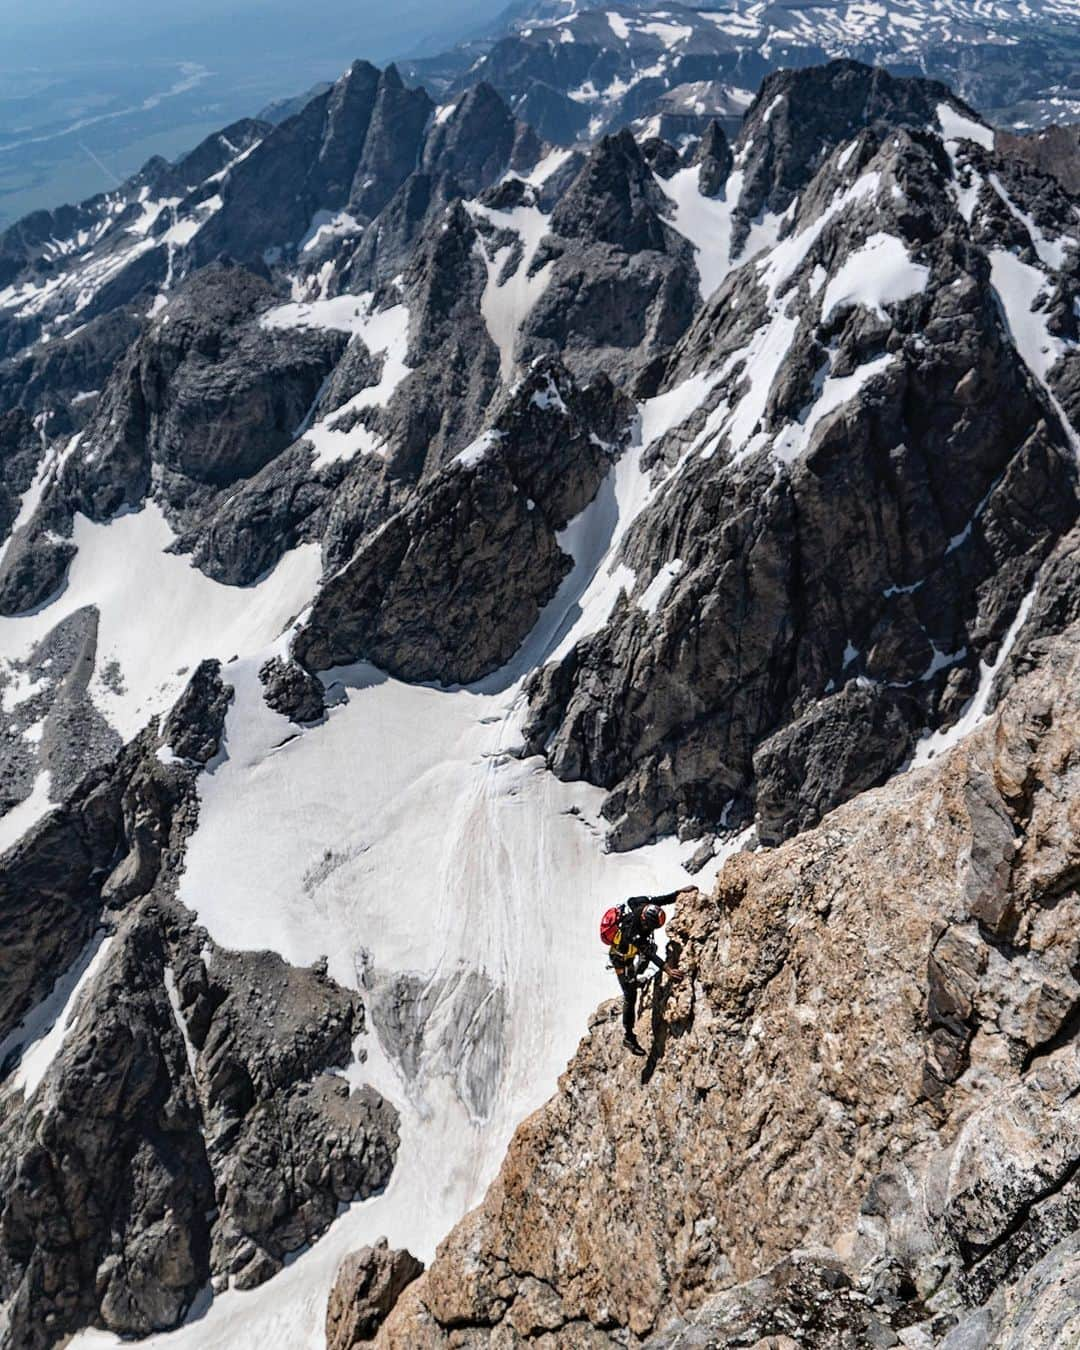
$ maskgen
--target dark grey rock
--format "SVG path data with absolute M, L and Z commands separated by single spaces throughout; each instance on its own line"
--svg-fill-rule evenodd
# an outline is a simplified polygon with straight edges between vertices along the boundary
M 761 743 L 753 755 L 753 769 L 757 783 L 758 833 L 763 845 L 772 846 L 820 820 L 830 809 L 860 792 L 883 782 L 910 756 L 914 744 L 911 702 L 906 709 L 890 690 L 878 685 L 852 680 L 839 693 L 817 702 L 771 737 Z M 854 724 L 860 729 L 857 739 L 850 734 Z
M 492 671 L 510 659 L 572 563 L 556 544 L 555 533 L 591 500 L 628 430 L 629 404 L 615 398 L 608 382 L 601 380 L 581 391 L 557 364 L 538 364 L 510 395 L 475 462 L 452 463 L 422 484 L 417 494 L 327 581 L 294 645 L 294 656 L 311 669 L 323 669 L 365 658 L 404 678 L 466 683 Z
M 923 241 L 933 278 L 918 306 L 896 308 L 886 324 L 861 308 L 831 318 L 828 331 L 807 315 L 765 406 L 760 431 L 802 421 L 822 371 L 843 375 L 886 353 L 894 358 L 888 375 L 820 424 L 789 474 L 759 457 L 727 469 L 721 444 L 710 445 L 711 461 L 689 456 L 625 538 L 624 557 L 643 588 L 669 559 L 684 565 L 652 619 L 633 603 L 616 605 L 605 629 L 586 639 L 554 670 L 533 677 L 526 745 L 563 778 L 588 780 L 610 789 L 606 810 L 616 847 L 632 847 L 666 832 L 703 833 L 745 813 L 754 789 L 753 752 L 855 675 L 879 682 L 913 710 L 883 740 L 868 728 L 869 704 L 848 725 L 851 790 L 880 779 L 904 759 L 920 727 L 954 719 L 974 690 L 979 652 L 991 660 L 1046 556 L 1075 519 L 1077 499 L 1063 433 L 1028 376 L 986 290 L 984 258 L 950 228 L 943 167 L 937 148 L 900 129 L 865 139 L 863 154 L 885 158 L 906 187 L 897 233 Z M 656 473 L 675 462 L 717 401 L 738 399 L 747 390 L 740 355 L 765 318 L 754 299 L 755 263 L 731 275 L 683 338 L 662 389 L 708 367 L 732 371 L 682 431 L 648 451 Z M 835 182 L 827 162 L 798 207 L 815 215 L 834 197 Z M 831 266 L 853 221 L 850 214 L 832 237 L 825 231 L 820 266 Z M 859 231 L 882 228 L 880 202 Z M 790 282 L 791 303 L 803 304 L 798 273 Z M 820 262 L 813 248 L 802 264 L 807 273 Z M 825 810 L 838 799 L 827 792 L 818 806 Z
M 178 757 L 204 765 L 216 756 L 220 748 L 227 711 L 233 696 L 233 689 L 222 678 L 220 661 L 204 660 L 196 669 L 181 695 L 165 720 L 162 730 L 163 743 Z
M 300 665 L 274 656 L 261 667 L 259 674 L 264 687 L 264 698 L 270 708 L 297 723 L 308 723 L 318 721 L 325 714 L 325 698 L 322 684 Z
M 20 409 L 13 409 L 0 415 L 0 539 L 7 536 L 18 514 L 20 499 L 30 486 L 42 451 L 42 440 L 29 417 Z
M 699 167 L 699 189 L 704 196 L 715 197 L 721 193 L 728 179 L 733 163 L 733 153 L 719 121 L 713 120 L 695 149 L 693 160 Z
M 259 315 L 275 298 L 267 283 L 240 268 L 212 267 L 197 273 L 175 296 L 142 340 L 117 389 L 112 387 L 84 434 L 79 453 L 70 463 L 67 488 L 82 509 L 95 518 L 107 517 L 122 505 L 137 505 L 146 490 L 151 465 L 159 465 L 179 477 L 168 493 L 175 508 L 185 505 L 184 480 L 218 490 L 253 475 L 290 444 L 347 341 L 343 333 L 314 329 L 267 330 L 259 324 Z
M 309 621 L 294 643 L 294 655 L 309 668 L 319 670 L 365 658 L 403 679 L 468 682 L 498 667 L 510 658 L 571 565 L 540 512 L 528 510 L 527 500 L 503 465 L 494 457 L 471 470 L 451 466 L 425 486 L 413 504 L 398 512 L 324 587 L 313 605 Z
M 0 1037 L 6 1037 L 1 1077 L 11 1074 L 35 1023 L 17 1021 L 72 972 L 81 972 L 102 939 L 111 946 L 47 1075 L 49 1085 L 26 1100 L 9 1099 L 0 1128 L 0 1294 L 6 1313 L 0 1345 L 45 1350 L 72 1331 L 93 1323 L 125 1336 L 175 1327 L 211 1277 L 228 1277 L 245 1289 L 277 1271 L 289 1253 L 317 1239 L 344 1204 L 385 1186 L 397 1147 L 397 1114 L 371 1090 L 353 1091 L 333 1071 L 351 1062 L 353 1038 L 365 1028 L 361 1001 L 327 980 L 324 963 L 309 970 L 291 968 L 275 954 L 212 952 L 172 895 L 197 808 L 194 767 L 159 762 L 152 728 L 84 784 L 70 802 L 42 821 L 0 867 L 0 927 L 6 959 L 0 987 Z M 213 662 L 198 670 L 172 722 L 172 734 L 212 736 L 209 724 L 224 715 L 224 694 Z M 126 909 L 112 936 L 97 933 L 105 904 Z

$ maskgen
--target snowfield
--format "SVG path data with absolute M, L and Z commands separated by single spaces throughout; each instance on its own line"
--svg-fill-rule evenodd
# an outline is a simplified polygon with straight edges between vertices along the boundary
M 157 504 L 149 501 L 139 512 L 121 515 L 104 525 L 77 515 L 72 538 L 77 548 L 65 586 L 51 602 L 33 612 L 0 620 L 0 665 L 10 677 L 54 626 L 86 605 L 99 610 L 96 671 L 90 682 L 90 697 L 122 739 L 132 739 L 153 715 L 166 711 L 186 686 L 191 670 L 205 657 L 224 659 L 259 650 L 308 602 L 321 571 L 318 547 L 304 546 L 287 554 L 272 573 L 254 587 L 238 588 L 215 582 L 193 567 L 188 558 L 166 551 L 175 539 Z M 49 809 L 47 774 L 41 774 L 33 796 L 0 819 L 0 849 L 9 846 Z M 104 679 L 101 674 L 112 662 L 118 678 Z

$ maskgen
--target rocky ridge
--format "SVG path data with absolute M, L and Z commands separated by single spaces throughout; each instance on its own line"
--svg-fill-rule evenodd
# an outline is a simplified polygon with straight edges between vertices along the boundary
M 622 540 L 627 599 L 556 664 L 534 676 L 524 746 L 562 777 L 605 787 L 612 843 L 629 849 L 669 832 L 699 839 L 758 820 L 761 840 L 774 843 L 906 762 L 926 732 L 959 716 L 1035 591 L 1041 567 L 1075 522 L 1075 258 L 1068 173 L 1002 145 L 942 87 L 846 63 L 768 77 L 732 148 L 717 124 L 686 152 L 621 131 L 581 158 L 544 148 L 483 83 L 423 120 L 389 110 L 424 105 L 396 76 L 357 63 L 337 85 L 255 143 L 221 178 L 220 207 L 190 234 L 184 280 L 121 361 L 79 433 L 50 442 L 0 565 L 0 608 L 20 615 L 63 590 L 77 518 L 104 521 L 153 499 L 201 571 L 228 585 L 255 585 L 297 546 L 320 545 L 326 582 L 293 649 L 314 670 L 369 659 L 406 678 L 464 683 L 490 675 L 511 657 L 572 567 L 559 536 L 595 499 L 613 459 L 632 454 L 651 476 L 649 497 Z M 300 221 L 247 210 L 257 186 L 311 162 L 299 206 L 311 238 L 288 251 L 268 241 L 300 234 Z M 25 798 L 41 759 L 20 744 L 9 757 L 9 798 Z
M 406 1292 L 377 1340 L 380 1346 L 748 1345 L 770 1336 L 804 1346 L 1047 1346 L 1062 1344 L 1076 1315 L 1069 1293 L 1077 1223 L 1076 1016 L 1076 756 L 1080 630 L 1044 642 L 1035 670 L 1015 683 L 996 715 L 944 757 L 836 810 L 821 826 L 774 850 L 735 855 L 721 871 L 714 893 L 683 892 L 670 938 L 690 978 L 684 986 L 656 988 L 640 1019 L 650 1058 L 628 1073 L 614 1002 L 602 1006 L 551 1102 L 520 1127 L 489 1196 L 444 1242 L 431 1269 Z

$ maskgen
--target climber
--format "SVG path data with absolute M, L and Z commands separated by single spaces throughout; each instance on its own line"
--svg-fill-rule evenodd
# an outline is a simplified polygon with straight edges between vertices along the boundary
M 679 982 L 684 974 L 671 962 L 666 962 L 658 955 L 653 935 L 666 921 L 665 910 L 651 897 L 643 896 L 630 898 L 625 904 L 608 910 L 601 923 L 601 938 L 609 945 L 609 959 L 619 981 L 623 995 L 624 1043 L 633 1054 L 642 1056 L 646 1053 L 635 1035 L 638 979 L 651 964 Z

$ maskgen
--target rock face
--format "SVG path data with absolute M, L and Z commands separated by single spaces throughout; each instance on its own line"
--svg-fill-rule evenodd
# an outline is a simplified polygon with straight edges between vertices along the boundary
M 426 96 L 361 63 L 171 211 L 190 238 L 179 273 L 73 434 L 49 443 L 38 465 L 42 481 L 0 561 L 0 612 L 24 614 L 61 594 L 75 550 L 75 520 L 157 503 L 198 567 L 222 584 L 255 585 L 298 546 L 321 547 L 325 581 L 297 638 L 282 705 L 313 721 L 318 691 L 299 674 L 366 659 L 405 679 L 471 683 L 505 667 L 574 568 L 558 537 L 619 473 L 648 473 L 650 488 L 619 527 L 623 592 L 553 665 L 531 677 L 524 745 L 560 777 L 603 787 L 612 845 L 627 850 L 669 833 L 697 839 L 760 819 L 760 838 L 778 842 L 903 765 L 924 732 L 954 721 L 1008 647 L 1023 605 L 1044 612 L 1072 555 L 1049 564 L 1078 515 L 1071 418 L 1080 414 L 1068 179 L 992 135 L 942 86 L 847 62 L 769 75 L 733 146 L 715 120 L 685 150 L 624 130 L 573 156 L 550 155 L 482 82 L 428 117 Z M 116 747 L 86 713 L 83 676 L 97 663 L 92 642 L 69 692 L 78 709 L 35 751 L 18 714 L 4 756 L 7 801 L 24 801 L 43 767 L 66 790 L 79 775 L 53 767 L 63 728 L 87 725 L 79 773 Z M 11 423 L 16 484 L 35 471 L 30 420 Z M 304 188 L 287 203 L 267 186 L 292 175 Z M 73 283 L 93 261 L 79 253 L 64 275 Z
M 408 1285 L 423 1273 L 424 1266 L 406 1250 L 390 1250 L 384 1237 L 374 1247 L 366 1247 L 347 1256 L 342 1263 L 329 1299 L 326 1322 L 327 1350 L 351 1350 L 354 1345 L 370 1343 Z
M 268 706 L 297 723 L 308 723 L 318 720 L 325 713 L 325 700 L 322 686 L 309 672 L 295 662 L 285 662 L 278 658 L 273 658 L 260 669 L 260 678 L 265 688 L 265 698 Z
M 602 1007 L 551 1102 L 520 1127 L 489 1196 L 445 1241 L 432 1268 L 406 1292 L 377 1341 L 384 1347 L 520 1345 L 723 1345 L 784 1334 L 805 1345 L 991 1345 L 1046 1344 L 1067 1324 L 1078 1214 L 1074 1184 L 1080 1150 L 1076 1104 L 1076 837 L 1080 630 L 1050 642 L 1039 668 L 1017 682 L 997 715 L 945 757 L 837 810 L 818 828 L 773 851 L 736 855 L 722 869 L 714 895 L 684 892 L 670 930 L 687 983 L 653 990 L 638 1027 L 650 1052 L 643 1068 L 623 1056 L 616 1003 Z
M 754 798 L 770 841 L 790 834 L 851 793 L 883 780 L 905 760 L 926 724 L 951 719 L 978 683 L 972 653 L 982 648 L 989 665 L 1055 542 L 1070 528 L 1077 509 L 1070 437 L 1052 406 L 1065 387 L 1065 361 L 1044 377 L 1034 371 L 983 279 L 1001 275 L 1000 251 L 983 210 L 987 152 L 972 146 L 969 181 L 978 198 L 968 223 L 947 185 L 966 152 L 917 131 L 945 93 L 841 62 L 826 71 L 772 76 L 746 122 L 739 153 L 744 189 L 732 217 L 736 237 L 763 213 L 794 213 L 768 263 L 750 262 L 728 274 L 669 358 L 659 397 L 687 398 L 700 409 L 646 454 L 679 465 L 627 535 L 622 556 L 635 575 L 634 598 L 671 569 L 660 604 L 615 606 L 606 625 L 533 680 L 527 743 L 559 776 L 602 784 L 615 846 L 629 848 L 669 831 L 693 837 L 707 825 L 749 819 Z M 838 256 L 870 266 L 876 249 L 896 249 L 906 258 L 908 298 L 882 308 L 845 293 L 853 261 L 834 283 L 824 281 Z M 828 786 L 801 750 L 828 737 Z M 861 390 L 837 405 L 827 391 Z M 1059 210 L 1065 199 L 1043 179 Z
M 582 390 L 557 363 L 538 363 L 511 394 L 488 432 L 421 488 L 410 504 L 390 519 L 324 587 L 293 647 L 297 659 L 318 670 L 366 658 L 404 679 L 467 683 L 495 670 L 513 655 L 571 567 L 571 558 L 560 549 L 555 535 L 593 499 L 618 447 L 629 433 L 630 407 L 603 376 Z

